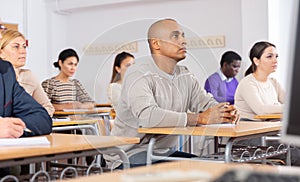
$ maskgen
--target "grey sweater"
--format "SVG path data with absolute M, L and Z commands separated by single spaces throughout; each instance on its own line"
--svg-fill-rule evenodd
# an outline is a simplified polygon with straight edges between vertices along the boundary
M 214 99 L 211 94 L 208 94 L 200 85 L 193 74 L 192 75 L 186 67 L 177 65 L 175 71 L 174 75 L 169 75 L 158 68 L 152 58 L 147 57 L 146 60 L 141 60 L 136 64 L 130 67 L 127 71 L 123 82 L 121 95 L 117 109 L 117 114 L 112 131 L 113 136 L 140 137 L 140 144 L 123 146 L 121 148 L 126 152 L 129 157 L 134 154 L 147 150 L 148 143 L 151 137 L 156 137 L 156 143 L 155 148 L 157 151 L 161 149 L 165 150 L 176 145 L 178 137 L 170 135 L 147 135 L 138 133 L 138 127 L 144 127 L 148 128 L 155 127 L 185 127 L 187 124 L 187 111 L 198 113 L 214 105 L 218 104 Z

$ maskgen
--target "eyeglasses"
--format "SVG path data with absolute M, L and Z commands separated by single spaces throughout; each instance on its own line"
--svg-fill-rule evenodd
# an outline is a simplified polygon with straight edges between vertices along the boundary
M 0 30 L 6 30 L 7 28 L 2 24 L 0 24 Z

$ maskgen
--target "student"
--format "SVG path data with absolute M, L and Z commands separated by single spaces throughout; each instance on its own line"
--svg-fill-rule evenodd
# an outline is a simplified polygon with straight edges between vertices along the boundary
M 21 68 L 26 64 L 26 41 L 24 35 L 19 32 L 15 30 L 7 30 L 2 33 L 2 39 L 0 43 L 0 57 L 4 60 L 9 61 L 13 66 L 16 74 L 17 80 L 22 87 L 40 104 L 47 110 L 49 115 L 52 117 L 54 112 L 54 108 L 50 102 L 39 81 L 32 73 L 29 69 L 25 69 Z
M 45 109 L 32 98 L 19 84 L 16 79 L 16 75 L 12 66 L 9 62 L 4 61 L 0 58 L 0 138 L 17 138 L 21 137 L 39 135 L 48 134 L 52 132 L 52 120 L 47 113 Z M 0 168 L 0 177 L 10 174 L 9 168 Z M 5 28 L 0 18 L 0 42 L 2 39 L 2 32 Z M 30 133 L 28 130 L 24 131 L 26 128 L 30 129 Z
M 237 79 L 234 77 L 237 75 L 241 65 L 241 57 L 236 52 L 232 51 L 227 51 L 222 55 L 220 63 L 221 68 L 217 70 L 218 71 L 208 77 L 205 83 L 205 87 L 204 87 L 207 92 L 211 93 L 218 102 L 229 102 L 230 104 L 234 104 L 234 97 L 235 93 L 238 83 Z
M 120 52 L 115 58 L 115 59 L 113 67 L 111 82 L 108 87 L 108 98 L 114 110 L 116 110 L 121 93 L 121 88 L 125 73 L 128 67 L 134 64 L 134 57 L 132 54 L 125 52 Z
M 276 71 L 278 61 L 277 60 L 278 54 L 275 45 L 265 41 L 261 41 L 254 44 L 250 51 L 249 57 L 252 63 L 247 71 L 245 76 L 240 82 L 237 88 L 235 98 L 235 106 L 239 112 L 242 118 L 244 118 L 252 120 L 255 115 L 266 114 L 279 113 L 283 112 L 283 105 L 285 96 L 285 92 L 279 83 L 275 78 L 270 77 L 270 74 Z
M 186 43 L 183 30 L 175 20 L 171 19 L 158 20 L 148 29 L 148 41 L 152 57 L 145 57 L 145 59 L 131 66 L 127 71 L 123 82 L 121 95 L 117 109 L 118 112 L 112 132 L 112 136 L 140 137 L 140 143 L 136 145 L 128 145 L 121 147 L 128 154 L 131 167 L 146 165 L 146 152 L 151 136 L 156 138 L 155 152 L 166 153 L 171 156 L 184 157 L 194 157 L 194 155 L 172 150 L 171 148 L 177 144 L 178 137 L 165 135 L 154 135 L 138 134 L 138 127 L 175 127 L 194 126 L 198 124 L 206 124 L 224 122 L 235 123 L 237 119 L 237 115 L 233 106 L 223 107 L 229 103 L 218 104 L 212 97 L 203 90 L 197 80 L 188 70 L 185 66 L 181 66 L 176 64 L 186 58 Z M 111 163 L 114 160 L 118 160 L 117 156 L 107 157 Z M 188 110 L 196 113 L 188 113 Z
M 22 136 L 30 136 L 48 134 L 52 132 L 52 120 L 49 116 L 44 108 L 39 104 L 20 86 L 16 80 L 16 76 L 13 69 L 12 65 L 8 62 L 4 61 L 0 59 L 0 138 L 18 138 Z M 5 29 L 0 18 L 0 42 L 2 38 L 2 31 Z M 31 132 L 24 132 L 25 127 L 31 130 Z
M 90 109 L 94 108 L 94 101 L 90 97 L 80 82 L 76 79 L 71 78 L 75 73 L 77 69 L 79 58 L 75 50 L 71 49 L 65 49 L 59 54 L 58 61 L 54 62 L 54 66 L 60 69 L 60 73 L 54 77 L 53 77 L 42 82 L 42 86 L 45 92 L 47 93 L 48 97 L 56 110 L 71 109 Z

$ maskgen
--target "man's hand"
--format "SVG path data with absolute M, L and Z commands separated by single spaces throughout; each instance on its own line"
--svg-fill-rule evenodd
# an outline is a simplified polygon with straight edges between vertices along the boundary
M 0 118 L 0 138 L 18 138 L 23 135 L 24 129 L 26 127 L 24 122 L 21 119 L 17 118 L 11 118 L 7 117 L 5 118 Z
M 208 124 L 223 123 L 223 122 L 227 123 L 231 123 L 236 124 L 239 120 L 239 114 L 238 114 L 236 109 L 233 105 L 229 105 L 229 103 L 224 102 L 212 107 L 201 113 L 199 113 L 198 118 L 198 124 Z

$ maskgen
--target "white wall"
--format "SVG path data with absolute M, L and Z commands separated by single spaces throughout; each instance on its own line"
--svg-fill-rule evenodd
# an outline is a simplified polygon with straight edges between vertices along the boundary
M 48 45 L 46 40 L 47 36 L 47 24 L 46 17 L 47 15 L 45 3 L 44 1 L 20 0 L 9 0 L 11 1 L 4 0 L 0 0 L 0 9 L 2 21 L 10 23 L 15 23 L 19 25 L 19 31 L 22 32 L 29 41 L 29 45 L 28 50 L 26 67 L 31 68 L 34 72 L 39 78 L 44 78 L 48 76 L 47 71 L 47 50 Z
M 91 95 L 98 102 L 107 102 L 106 90 L 110 77 L 114 54 L 89 55 L 83 52 L 85 46 L 99 44 L 104 45 L 136 40 L 138 44 L 138 51 L 133 53 L 137 59 L 149 53 L 145 39 L 147 30 L 150 24 L 157 19 L 171 17 L 179 21 L 187 31 L 187 37 L 200 36 L 225 35 L 226 44 L 224 48 L 201 49 L 193 49 L 189 51 L 187 59 L 181 63 L 187 65 L 191 71 L 195 73 L 201 83 L 205 78 L 219 67 L 220 55 L 227 50 L 235 50 L 243 57 L 242 69 L 237 77 L 241 78 L 245 70 L 249 65 L 248 52 L 253 43 L 259 40 L 268 40 L 270 27 L 268 16 L 268 6 L 274 1 L 262 0 L 189 0 L 182 1 L 176 0 L 114 0 L 110 1 L 82 0 L 22 0 L 0 0 L 0 16 L 5 22 L 16 23 L 20 24 L 20 31 L 27 34 L 29 41 L 28 58 L 27 67 L 30 67 L 41 80 L 55 75 L 57 71 L 52 65 L 61 50 L 67 47 L 72 47 L 77 50 L 81 58 L 78 71 L 76 77 L 80 79 Z M 280 15 L 279 24 L 289 21 L 290 16 L 289 11 L 291 3 L 280 7 Z M 286 43 L 280 44 L 286 35 L 279 33 L 277 37 L 284 37 L 274 44 L 280 47 Z M 288 28 L 289 24 L 283 24 Z
M 188 0 L 186 1 L 174 1 L 174 3 L 167 1 L 159 1 L 140 3 L 117 4 L 108 8 L 98 7 L 68 10 L 72 12 L 67 16 L 68 30 L 68 38 L 67 42 L 81 54 L 81 59 L 76 76 L 81 80 L 91 95 L 99 102 L 107 102 L 106 89 L 110 79 L 114 55 L 107 54 L 103 55 L 90 55 L 84 54 L 83 50 L 86 45 L 93 44 L 102 44 L 123 42 L 137 40 L 139 43 L 138 52 L 133 53 L 137 58 L 150 54 L 145 40 L 147 30 L 151 23 L 160 18 L 171 17 L 179 21 L 187 30 L 187 37 L 217 35 L 225 35 L 226 43 L 226 47 L 222 48 L 206 49 L 196 49 L 190 50 L 187 58 L 182 64 L 188 65 L 189 69 L 196 74 L 201 83 L 208 75 L 216 71 L 219 67 L 219 60 L 220 56 L 224 51 L 229 49 L 234 50 L 242 54 L 242 21 L 241 0 L 212 0 L 206 1 Z M 267 38 L 267 29 L 265 35 Z

